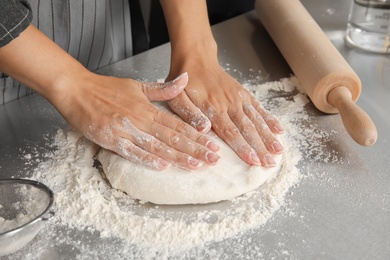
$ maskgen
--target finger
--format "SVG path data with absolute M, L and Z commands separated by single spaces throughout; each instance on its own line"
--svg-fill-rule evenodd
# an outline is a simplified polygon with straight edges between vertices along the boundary
M 204 134 L 197 131 L 192 127 L 184 122 L 176 118 L 172 117 L 168 117 L 165 112 L 159 111 L 158 110 L 155 120 L 162 125 L 174 130 L 179 133 L 185 136 L 189 139 L 203 146 L 205 146 L 209 149 L 214 152 L 216 152 L 219 150 L 219 146 L 210 138 L 205 135 Z
M 194 170 L 203 165 L 201 161 L 185 153 L 179 151 L 175 149 L 173 143 L 167 145 L 167 144 L 148 134 L 141 132 L 132 140 L 134 144 L 148 152 L 164 159 L 170 162 L 175 166 L 189 170 Z M 172 138 L 176 141 L 176 140 L 180 140 L 179 133 Z
M 156 134 L 161 142 L 165 143 L 176 150 L 189 155 L 208 164 L 213 165 L 217 163 L 220 158 L 220 156 L 199 143 L 193 141 L 185 136 L 174 130 L 170 128 L 161 125 L 158 127 L 153 127 L 157 130 Z
M 114 129 L 113 135 L 121 136 L 137 146 L 142 149 L 152 154 L 167 160 L 176 166 L 186 169 L 191 170 L 195 169 L 201 165 L 201 162 L 197 159 L 193 158 L 191 154 L 190 155 L 177 150 L 174 146 L 173 143 L 169 143 L 169 140 L 165 140 L 161 141 L 157 139 L 152 135 L 137 128 L 125 117 L 122 121 L 122 126 Z M 148 125 L 149 127 L 146 131 L 152 132 L 157 135 L 166 127 L 159 124 L 155 122 Z M 178 135 L 172 137 L 173 142 L 178 138 L 184 139 L 179 133 L 175 133 Z
M 119 138 L 116 145 L 112 150 L 121 156 L 128 160 L 133 162 L 155 170 L 163 170 L 167 168 L 170 164 L 169 162 L 157 156 L 142 149 L 135 145 L 129 140 L 123 138 Z
M 257 110 L 257 112 L 261 115 L 265 122 L 274 134 L 275 133 L 280 134 L 284 132 L 284 129 L 277 119 L 271 114 L 262 106 L 260 102 L 252 98 L 251 102 L 253 107 Z
M 266 145 L 263 141 L 251 119 L 245 115 L 242 111 L 240 111 L 231 115 L 232 122 L 233 121 L 241 133 L 250 146 L 254 149 L 261 162 L 262 166 L 267 167 L 273 167 L 277 164 L 268 150 L 267 151 Z
M 199 108 L 194 105 L 185 92 L 183 92 L 177 96 L 173 99 L 168 101 L 168 104 L 173 111 L 178 115 L 186 122 L 199 131 L 203 133 L 207 133 L 211 128 L 211 123 L 209 119 L 203 114 Z
M 218 116 L 214 116 L 213 124 L 213 128 L 217 135 L 229 145 L 237 154 L 240 158 L 249 164 L 254 165 L 261 165 L 261 162 L 259 158 L 256 153 L 251 147 L 240 133 L 239 129 L 236 126 L 231 120 L 227 114 Z
M 245 113 L 254 125 L 258 134 L 261 138 L 265 145 L 268 151 L 269 151 L 275 154 L 280 154 L 282 153 L 284 149 L 282 145 L 277 139 L 271 131 L 264 119 L 253 106 L 249 104 L 245 104 L 243 107 Z
M 188 82 L 188 73 L 185 72 L 173 80 L 165 83 L 147 82 L 139 82 L 140 87 L 147 98 L 151 101 L 163 101 L 171 99 L 175 97 L 183 91 Z

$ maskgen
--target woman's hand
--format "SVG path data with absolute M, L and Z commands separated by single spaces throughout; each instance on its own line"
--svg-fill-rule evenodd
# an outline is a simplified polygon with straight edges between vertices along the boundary
M 217 46 L 211 31 L 207 13 L 206 0 L 193 1 L 189 0 L 160 0 L 163 8 L 171 42 L 171 67 L 168 80 L 172 79 L 174 75 L 185 71 L 189 72 L 190 80 L 184 92 L 169 102 L 170 107 L 186 121 L 200 131 L 207 132 L 211 125 L 216 132 L 246 163 L 270 167 L 275 166 L 275 162 L 271 155 L 281 153 L 283 148 L 272 133 L 282 133 L 283 129 L 276 119 L 271 115 L 235 80 L 221 69 L 218 63 L 217 52 Z
M 195 169 L 203 162 L 214 165 L 220 157 L 215 153 L 219 147 L 205 136 L 180 120 L 159 110 L 149 102 L 170 99 L 182 92 L 188 81 L 188 75 L 184 74 L 170 82 L 164 84 L 140 82 L 130 79 L 112 77 L 95 74 L 90 72 L 31 24 L 20 36 L 4 47 L 0 48 L 0 70 L 32 88 L 48 99 L 72 126 L 94 142 L 101 146 L 117 153 L 125 158 L 158 170 L 166 169 L 170 163 L 186 169 Z
M 283 128 L 275 118 L 261 106 L 260 102 L 254 99 L 251 94 L 229 75 L 215 62 L 210 61 L 205 63 L 194 58 L 185 62 L 176 63 L 184 65 L 176 67 L 173 63 L 171 73 L 185 70 L 189 72 L 190 80 L 187 86 L 183 92 L 169 102 L 170 107 L 188 123 L 192 125 L 197 129 L 201 131 L 207 131 L 209 128 L 207 122 L 210 121 L 214 131 L 248 164 L 261 165 L 265 167 L 274 167 L 276 164 L 271 154 L 279 154 L 283 152 L 283 147 L 273 134 L 279 134 L 283 132 Z
M 152 101 L 159 101 L 171 99 L 181 93 L 188 81 L 187 72 L 167 83 L 155 83 L 141 82 L 129 79 L 97 75 L 91 73 L 89 77 L 73 87 L 67 87 L 66 94 L 62 95 L 60 102 L 55 102 L 55 106 L 69 123 L 89 139 L 101 146 L 112 151 L 133 162 L 158 170 L 162 170 L 168 167 L 171 163 L 176 166 L 191 170 L 196 169 L 204 162 L 212 165 L 218 161 L 219 157 L 215 152 L 219 149 L 210 139 L 180 120 L 158 109 L 149 102 Z

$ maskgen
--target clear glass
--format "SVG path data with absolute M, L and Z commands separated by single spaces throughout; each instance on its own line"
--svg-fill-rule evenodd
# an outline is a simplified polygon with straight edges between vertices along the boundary
M 368 51 L 378 53 L 390 53 L 390 0 L 353 0 L 353 1 L 350 13 L 346 35 L 346 44 Z

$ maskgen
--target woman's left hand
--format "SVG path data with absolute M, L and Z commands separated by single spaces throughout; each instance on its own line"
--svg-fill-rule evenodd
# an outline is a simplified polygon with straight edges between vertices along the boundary
M 166 20 L 171 43 L 171 68 L 167 80 L 172 80 L 175 76 L 187 71 L 189 75 L 189 83 L 182 93 L 169 102 L 170 107 L 188 123 L 193 126 L 199 131 L 206 132 L 212 127 L 217 134 L 222 139 L 247 163 L 267 167 L 272 167 L 276 164 L 271 154 L 278 154 L 283 151 L 283 147 L 275 137 L 273 133 L 282 133 L 283 129 L 276 119 L 269 113 L 234 79 L 219 66 L 217 54 L 217 45 L 212 33 L 208 19 L 207 4 L 205 0 L 194 1 L 172 0 L 160 0 Z
M 218 136 L 222 139 L 247 163 L 253 165 L 261 165 L 265 167 L 272 167 L 276 165 L 275 161 L 271 154 L 279 154 L 283 152 L 283 147 L 273 134 L 279 134 L 284 132 L 283 128 L 276 118 L 263 108 L 259 101 L 255 100 L 252 95 L 220 67 L 218 63 L 212 62 L 203 63 L 193 59 L 179 67 L 172 66 L 167 80 L 171 79 L 182 71 L 188 71 L 189 75 L 189 83 L 182 93 L 168 102 L 171 108 L 185 121 L 194 127 L 199 131 L 206 132 L 212 127 Z

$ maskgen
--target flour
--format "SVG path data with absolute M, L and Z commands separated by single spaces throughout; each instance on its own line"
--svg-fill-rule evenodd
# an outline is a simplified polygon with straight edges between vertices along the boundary
M 39 188 L 29 184 L 18 182 L 8 182 L 0 184 L 0 201 L 3 205 L 0 205 L 0 257 L 17 251 L 31 241 L 43 225 L 41 220 L 35 221 L 48 207 L 50 203 L 50 198 L 47 193 Z
M 252 82 L 243 85 L 272 113 L 277 117 L 285 129 L 286 140 L 284 144 L 287 162 L 272 181 L 258 189 L 233 200 L 213 204 L 190 206 L 159 206 L 134 200 L 123 193 L 111 188 L 102 176 L 100 167 L 96 167 L 94 157 L 98 147 L 74 131 L 59 130 L 53 145 L 58 148 L 47 156 L 46 160 L 39 164 L 32 174 L 33 179 L 43 182 L 53 190 L 55 195 L 55 216 L 46 233 L 54 247 L 65 245 L 74 249 L 67 253 L 74 258 L 83 259 L 164 258 L 220 258 L 224 251 L 217 244 L 226 240 L 235 240 L 237 248 L 243 247 L 252 241 L 240 239 L 243 234 L 248 234 L 264 225 L 279 208 L 286 207 L 285 196 L 293 185 L 297 185 L 304 174 L 299 164 L 302 156 L 309 156 L 315 159 L 327 159 L 331 161 L 334 155 L 323 152 L 315 138 L 329 138 L 331 133 L 322 132 L 306 124 L 310 116 L 303 107 L 310 101 L 299 89 L 299 82 L 294 78 L 259 85 Z M 14 256 L 32 256 L 27 253 L 32 252 L 38 255 L 45 243 L 37 241 Z M 85 230 L 82 241 L 75 241 L 72 230 Z M 253 254 L 261 258 L 261 245 L 253 247 Z M 289 252 L 281 248 L 280 254 L 285 257 L 289 257 Z M 295 213 L 286 209 L 287 215 Z M 235 258 L 246 258 L 243 254 Z M 26 159 L 35 157 L 29 154 Z
M 13 230 L 22 226 L 30 222 L 38 216 L 45 210 L 48 205 L 48 198 L 43 198 L 41 193 L 45 194 L 37 188 L 34 188 L 33 186 L 21 184 L 9 184 L 10 186 L 3 184 L 3 187 L 0 187 L 1 192 L 7 192 L 7 194 L 3 194 L 2 201 L 6 200 L 6 204 L 0 205 L 0 234 Z M 9 188 L 4 188 L 4 186 L 11 187 Z M 8 193 L 11 192 L 12 194 Z
M 25 224 L 29 222 L 33 219 L 33 217 L 35 216 L 26 214 L 20 213 L 15 216 L 15 217 L 11 219 L 7 219 L 0 216 L 0 234 L 7 232 L 20 227 Z

